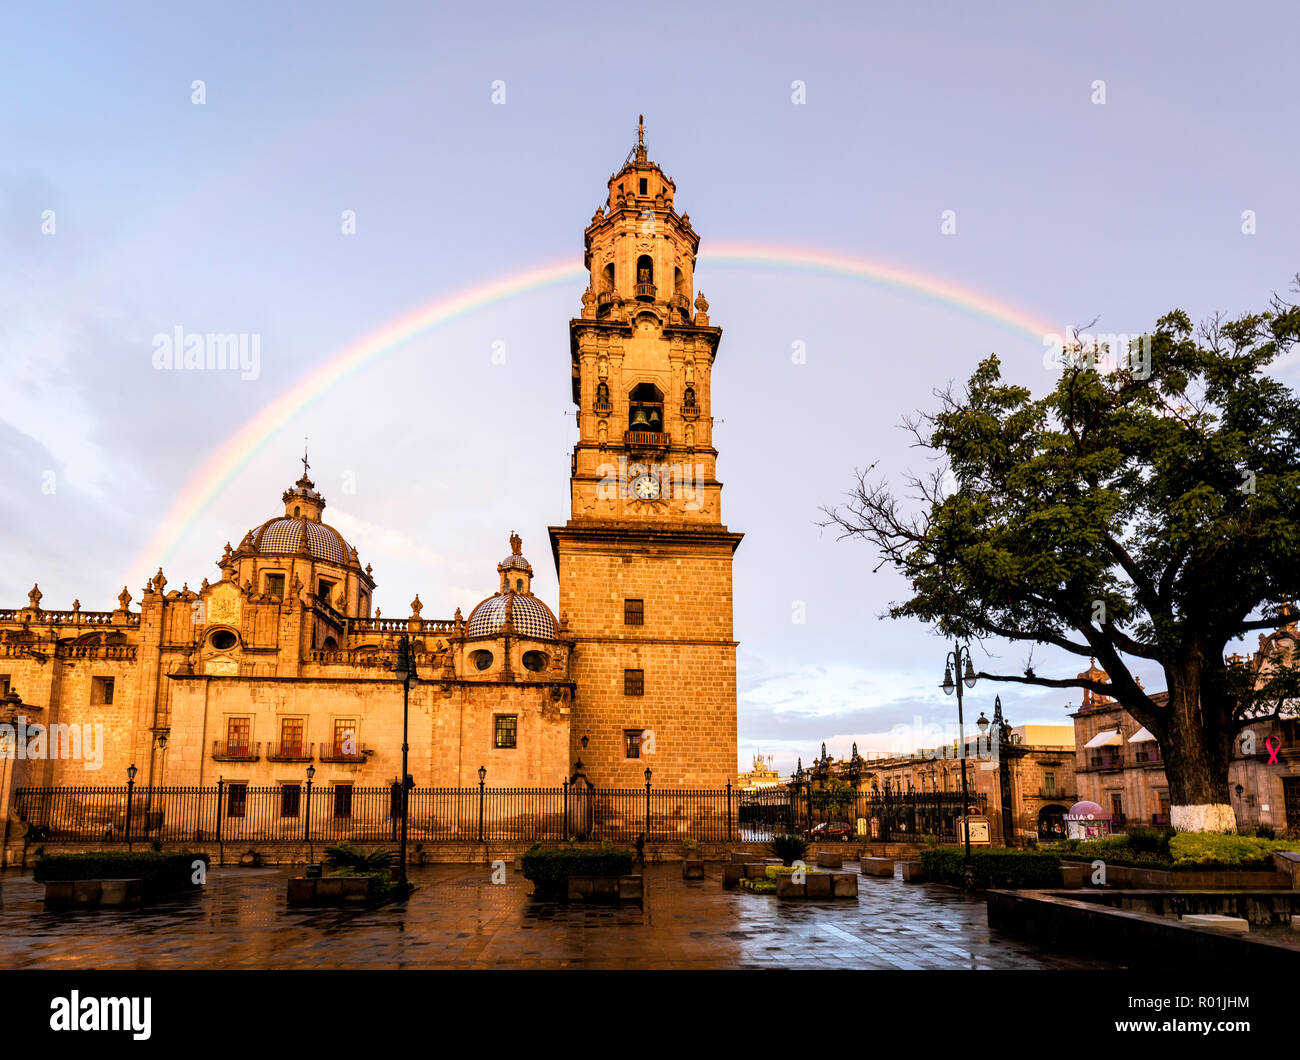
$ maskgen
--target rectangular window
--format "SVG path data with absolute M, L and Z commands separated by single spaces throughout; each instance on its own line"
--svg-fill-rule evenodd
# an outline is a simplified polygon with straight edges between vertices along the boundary
M 248 756 L 250 752 L 251 726 L 251 717 L 228 718 L 227 729 L 227 754 L 231 756 L 244 757 Z
M 1047 795 L 1054 795 L 1056 790 L 1056 780 L 1055 773 L 1051 771 L 1045 771 L 1044 776 L 1044 788 Z
M 644 730 L 638 729 L 624 730 L 625 753 L 625 757 L 629 759 L 640 759 L 641 742 Z
M 264 585 L 263 590 L 265 594 L 275 599 L 283 600 L 284 596 L 285 584 L 285 575 L 282 573 L 266 573 L 264 576 Z
M 517 747 L 517 715 L 495 715 L 495 721 L 494 746 L 499 749 L 509 749 Z
M 4 674 L 6 675 L 0 675 L 0 697 L 8 695 L 10 684 L 10 675 Z
M 359 754 L 356 736 L 356 719 L 336 719 L 334 723 L 333 742 L 333 753 L 334 757 L 353 756 Z
M 110 677 L 94 677 L 92 681 L 91 696 L 91 703 L 109 705 L 113 704 L 114 679 Z
M 247 785 L 243 783 L 230 783 L 227 789 L 227 816 L 231 818 L 242 818 L 246 817 L 247 799 Z
M 624 669 L 624 694 L 628 696 L 644 696 L 644 671 L 640 669 Z
M 332 594 L 334 583 L 321 579 L 318 584 L 318 597 L 327 605 L 334 606 Z
M 647 195 L 648 191 L 648 182 L 647 178 L 640 178 L 639 183 L 639 191 L 642 196 Z
M 1123 817 L 1122 796 L 1118 793 L 1114 793 L 1110 794 L 1111 811 L 1113 823 L 1122 821 Z
M 625 625 L 631 625 L 640 626 L 644 624 L 644 601 L 641 599 L 625 599 L 624 614 Z
M 290 818 L 297 818 L 299 814 L 301 793 L 301 787 L 296 783 L 284 783 L 281 787 L 281 817 Z
M 336 784 L 334 788 L 334 818 L 350 818 L 352 814 L 352 784 Z
M 283 718 L 281 722 L 281 741 L 280 752 L 282 756 L 295 757 L 303 757 L 304 720 L 300 718 Z

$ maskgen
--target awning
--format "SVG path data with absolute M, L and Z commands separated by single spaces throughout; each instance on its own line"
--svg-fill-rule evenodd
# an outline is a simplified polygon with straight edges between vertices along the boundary
M 1085 745 L 1086 748 L 1091 748 L 1110 745 L 1117 745 L 1122 743 L 1119 729 L 1100 731 L 1089 741 Z
M 1134 743 L 1154 741 L 1154 736 L 1144 727 L 1142 727 L 1128 739 L 1128 743 Z

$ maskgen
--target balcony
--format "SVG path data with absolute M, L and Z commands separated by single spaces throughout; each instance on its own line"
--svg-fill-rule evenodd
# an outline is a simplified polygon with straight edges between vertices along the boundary
M 624 434 L 624 444 L 630 447 L 645 449 L 665 449 L 671 446 L 671 436 L 665 432 L 626 430 Z
M 1088 762 L 1088 768 L 1094 770 L 1118 770 L 1124 768 L 1124 758 L 1123 754 L 1090 755 Z
M 1058 788 L 1040 788 L 1037 793 L 1037 798 L 1046 800 L 1057 801 L 1077 801 L 1077 796 L 1066 792 Z
M 1158 746 L 1153 746 L 1149 749 L 1134 751 L 1134 763 L 1138 765 L 1148 766 L 1163 766 L 1163 761 Z
M 323 749 L 319 756 L 320 762 L 334 764 L 360 764 L 364 762 L 374 752 L 367 748 L 361 748 L 358 752 L 351 754 L 345 753 L 341 747 L 332 747 L 327 749 Z
M 656 297 L 656 285 L 652 283 L 637 283 L 634 289 L 634 295 L 637 301 L 648 301 L 653 302 Z
M 613 408 L 612 403 L 607 400 L 595 400 L 592 407 L 593 412 L 599 415 L 607 415 L 611 413 Z
M 267 760 L 272 762 L 303 763 L 312 761 L 314 748 L 314 744 L 309 745 L 305 748 L 300 742 L 296 744 L 271 744 L 267 751 Z
M 261 743 L 252 744 L 248 743 L 230 743 L 226 741 L 213 741 L 212 757 L 215 761 L 232 762 L 255 762 L 260 760 Z

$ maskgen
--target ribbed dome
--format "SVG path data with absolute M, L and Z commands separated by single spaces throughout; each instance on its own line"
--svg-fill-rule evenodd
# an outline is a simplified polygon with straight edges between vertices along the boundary
M 280 517 L 267 522 L 255 533 L 253 544 L 257 551 L 265 553 L 297 553 L 300 546 L 304 525 L 307 531 L 308 549 L 314 558 L 340 565 L 348 565 L 349 548 L 337 531 L 325 524 L 288 517 Z
M 465 635 L 472 637 L 491 635 L 501 631 L 506 622 L 507 604 L 509 600 L 514 629 L 517 635 L 539 639 L 552 640 L 557 639 L 557 627 L 555 619 L 549 608 L 535 597 L 511 592 L 493 596 L 480 603 L 470 614 Z

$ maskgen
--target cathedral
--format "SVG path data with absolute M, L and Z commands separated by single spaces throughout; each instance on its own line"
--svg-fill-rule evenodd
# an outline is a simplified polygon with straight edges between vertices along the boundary
M 577 409 L 568 519 L 548 529 L 560 590 L 554 607 L 532 593 L 533 569 L 514 533 L 485 599 L 446 618 L 426 618 L 417 595 L 405 617 L 383 617 L 371 607 L 377 579 L 357 548 L 326 521 L 327 501 L 304 472 L 281 496 L 283 507 L 219 555 L 215 579 L 175 588 L 161 569 L 146 584 L 136 607 L 126 587 L 112 611 L 46 610 L 35 586 L 25 607 L 0 610 L 0 688 L 6 720 L 64 735 L 102 731 L 99 761 L 61 754 L 54 738 L 45 756 L 9 756 L 6 786 L 121 785 L 131 765 L 149 785 L 296 784 L 310 766 L 318 784 L 378 786 L 401 776 L 403 684 L 392 672 L 399 637 L 411 638 L 417 677 L 409 691 L 410 773 L 417 786 L 477 786 L 482 767 L 491 787 L 556 786 L 580 773 L 598 787 L 639 788 L 649 768 L 658 788 L 720 788 L 736 778 L 736 650 L 732 622 L 732 557 L 742 537 L 721 523 L 710 379 L 721 336 L 692 280 L 700 237 L 675 204 L 675 184 L 646 154 L 643 128 L 624 166 L 608 180 L 608 197 L 584 231 L 584 257 L 591 279 L 569 328 L 572 396 Z

